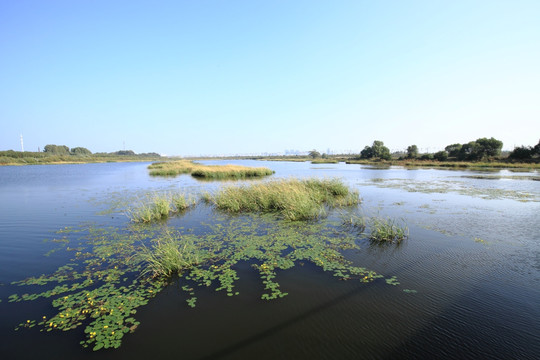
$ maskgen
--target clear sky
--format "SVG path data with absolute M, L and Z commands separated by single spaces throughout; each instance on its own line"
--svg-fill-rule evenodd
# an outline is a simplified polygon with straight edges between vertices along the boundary
M 341 1 L 246 0 L 138 1 L 54 1 L 0 0 L 0 150 L 20 150 L 19 134 L 23 134 L 25 150 L 32 152 L 49 144 L 85 147 L 96 153 L 125 149 L 174 155 L 282 152 L 286 149 L 351 150 L 357 152 L 379 139 L 392 150 L 401 150 L 412 144 L 432 152 L 450 144 L 467 142 L 482 137 L 494 137 L 504 142 L 504 149 L 537 144 L 540 137 L 540 1 L 511 0 Z

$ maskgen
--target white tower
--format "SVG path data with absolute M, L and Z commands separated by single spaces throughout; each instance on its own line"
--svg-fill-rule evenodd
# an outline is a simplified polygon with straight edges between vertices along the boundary
M 21 150 L 23 152 L 24 152 L 23 137 L 22 133 L 20 136 Z

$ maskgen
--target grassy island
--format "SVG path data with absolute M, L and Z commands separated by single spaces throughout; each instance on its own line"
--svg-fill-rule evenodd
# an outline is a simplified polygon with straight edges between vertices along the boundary
M 194 177 L 206 179 L 212 179 L 216 180 L 223 179 L 240 179 L 258 177 L 262 177 L 271 175 L 275 172 L 269 168 L 261 167 L 250 167 L 235 165 L 205 165 L 186 160 L 177 160 L 179 161 L 161 162 L 153 163 L 148 167 L 152 176 L 175 176 L 181 174 L 190 174 Z
M 207 194 L 205 198 L 207 202 L 212 203 L 219 209 L 234 213 L 245 212 L 269 212 L 278 213 L 288 220 L 301 220 L 314 219 L 325 214 L 325 207 L 349 206 L 358 204 L 360 200 L 358 193 L 350 189 L 338 179 L 314 179 L 305 180 L 291 179 L 281 180 L 247 186 L 236 186 L 226 187 L 214 195 Z

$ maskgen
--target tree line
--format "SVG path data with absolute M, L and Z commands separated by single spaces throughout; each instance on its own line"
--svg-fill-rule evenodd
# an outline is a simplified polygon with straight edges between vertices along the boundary
M 65 145 L 47 144 L 42 151 L 34 152 L 25 152 L 10 150 L 0 151 L 0 157 L 15 158 L 25 158 L 34 157 L 38 158 L 54 156 L 61 157 L 71 156 L 86 157 L 107 157 L 124 156 L 147 157 L 151 157 L 153 158 L 160 157 L 160 154 L 154 152 L 138 154 L 131 150 L 121 150 L 109 153 L 93 153 L 88 149 L 84 147 L 78 147 L 70 148 Z
M 68 147 L 64 145 L 59 145 L 49 144 L 44 147 L 44 148 L 43 152 L 48 154 L 55 155 L 78 155 L 82 156 L 87 155 L 92 155 L 92 152 L 86 148 L 82 147 L 76 147 L 71 149 Z
M 492 137 L 488 138 L 484 137 L 462 144 L 458 143 L 447 145 L 444 150 L 433 153 L 420 154 L 417 145 L 411 145 L 407 147 L 406 155 L 400 157 L 401 160 L 408 159 L 430 160 L 445 161 L 449 160 L 468 161 L 477 161 L 494 159 L 501 157 L 503 142 Z M 385 146 L 383 141 L 375 140 L 371 146 L 366 146 L 355 159 L 391 160 L 392 156 L 388 147 Z M 540 157 L 540 141 L 534 146 L 524 146 L 516 147 L 508 156 L 509 159 L 523 161 L 532 160 Z M 309 151 L 309 156 L 313 158 L 321 157 L 321 154 L 315 150 Z

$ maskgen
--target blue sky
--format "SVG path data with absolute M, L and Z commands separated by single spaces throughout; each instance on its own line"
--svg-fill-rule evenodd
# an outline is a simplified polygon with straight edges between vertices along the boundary
M 181 155 L 282 152 L 286 149 L 357 152 L 379 139 L 392 150 L 401 150 L 414 143 L 422 150 L 437 151 L 449 144 L 467 142 L 484 136 L 503 140 L 505 149 L 538 143 L 540 133 L 540 1 L 290 1 L 24 1 L 0 1 L 0 150 L 20 149 L 19 134 L 23 134 L 26 151 L 36 151 L 48 144 L 86 147 L 94 152 L 126 150 Z

